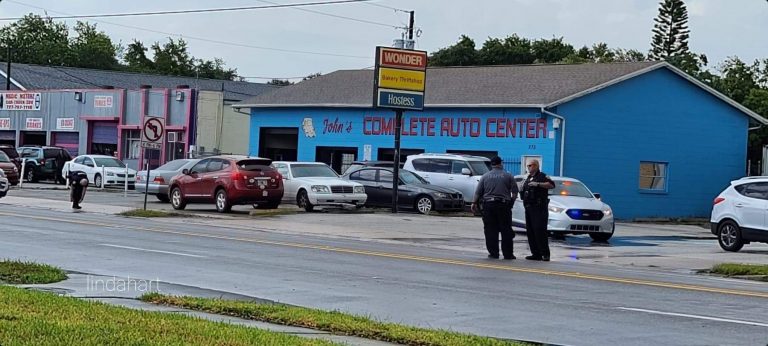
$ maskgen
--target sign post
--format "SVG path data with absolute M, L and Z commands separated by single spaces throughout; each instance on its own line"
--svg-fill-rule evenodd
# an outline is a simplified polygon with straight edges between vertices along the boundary
M 411 110 L 422 111 L 424 107 L 424 96 L 426 81 L 427 51 L 406 50 L 384 47 L 377 47 L 376 56 L 373 103 L 375 108 L 386 108 L 395 110 L 394 139 L 393 187 L 392 206 L 392 213 L 398 213 L 399 177 L 401 130 L 404 110 Z
M 147 117 L 143 125 L 141 147 L 145 149 L 145 157 L 149 150 L 161 150 L 163 143 L 165 131 L 165 119 L 157 117 Z M 145 186 L 144 211 L 147 209 L 148 189 L 151 167 L 147 159 L 146 166 L 147 170 Z M 127 173 L 124 179 L 128 179 Z

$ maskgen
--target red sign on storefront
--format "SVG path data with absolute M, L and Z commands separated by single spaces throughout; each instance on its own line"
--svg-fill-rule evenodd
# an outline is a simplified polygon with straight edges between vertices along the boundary
M 404 69 L 425 70 L 427 65 L 427 53 L 422 51 L 406 51 L 398 49 L 387 48 L 381 47 L 379 54 L 379 67 L 404 68 Z

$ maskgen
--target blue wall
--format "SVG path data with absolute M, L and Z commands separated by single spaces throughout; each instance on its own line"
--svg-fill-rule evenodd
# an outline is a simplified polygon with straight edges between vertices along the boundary
M 631 79 L 559 106 L 556 112 L 567 118 L 565 160 L 565 175 L 580 179 L 594 191 L 602 193 L 605 201 L 611 204 L 618 218 L 708 216 L 711 210 L 712 200 L 730 181 L 745 174 L 748 116 L 670 71 L 663 68 Z M 639 189 L 639 161 L 655 161 L 668 162 L 667 193 L 648 193 Z
M 554 169 L 555 143 L 556 136 L 553 131 L 551 118 L 542 118 L 539 109 L 474 109 L 434 109 L 421 112 L 406 112 L 404 116 L 405 122 L 404 131 L 416 135 L 402 135 L 401 147 L 411 149 L 423 149 L 427 152 L 443 153 L 449 150 L 498 151 L 502 158 L 519 160 L 522 155 L 543 155 L 544 169 L 550 170 Z M 381 118 L 386 122 L 394 118 L 394 111 L 383 110 L 339 108 L 266 109 L 252 108 L 249 155 L 258 155 L 259 151 L 260 127 L 290 127 L 299 128 L 298 161 L 315 161 L 315 146 L 358 147 L 358 161 L 363 159 L 365 145 L 372 145 L 372 159 L 376 161 L 378 148 L 393 148 L 393 134 L 377 134 Z M 488 128 L 490 123 L 492 136 L 498 129 L 498 118 L 513 121 L 532 119 L 534 129 L 529 137 L 527 125 L 516 124 L 516 137 L 511 137 L 508 131 L 499 131 L 508 137 L 489 137 Z M 308 136 L 304 131 L 302 125 L 305 118 L 310 118 L 315 137 Z M 442 131 L 443 120 L 452 121 L 453 133 Z M 469 122 L 464 129 L 460 119 L 476 119 L 464 121 Z M 411 131 L 411 119 L 417 119 L 413 130 Z M 340 124 L 328 128 L 326 124 Z

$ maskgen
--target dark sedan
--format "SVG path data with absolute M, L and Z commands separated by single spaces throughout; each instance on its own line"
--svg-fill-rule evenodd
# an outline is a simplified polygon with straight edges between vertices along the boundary
M 405 170 L 400 170 L 398 202 L 400 208 L 414 209 L 423 214 L 427 214 L 432 211 L 461 211 L 464 207 L 463 197 L 459 191 L 430 184 L 424 179 L 412 172 Z M 342 178 L 364 184 L 367 196 L 366 206 L 374 206 L 387 207 L 391 206 L 393 193 L 392 185 L 393 179 L 393 169 L 377 167 L 371 167 L 357 170 Z

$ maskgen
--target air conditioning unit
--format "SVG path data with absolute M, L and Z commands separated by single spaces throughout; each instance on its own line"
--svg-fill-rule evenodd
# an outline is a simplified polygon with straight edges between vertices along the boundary
M 174 143 L 178 141 L 178 133 L 176 132 L 168 132 L 167 135 L 167 142 L 170 143 Z

